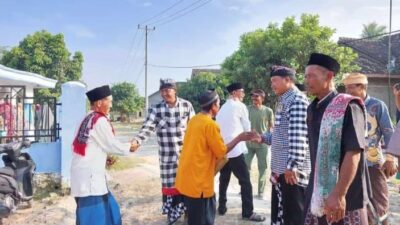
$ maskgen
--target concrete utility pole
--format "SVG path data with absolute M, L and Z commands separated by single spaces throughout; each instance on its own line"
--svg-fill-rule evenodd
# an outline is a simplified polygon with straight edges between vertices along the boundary
M 155 29 L 155 27 L 150 28 L 149 29 L 147 25 L 143 27 L 139 24 L 138 25 L 138 29 L 142 29 L 145 30 L 145 66 L 144 64 L 145 68 L 145 105 L 144 116 L 147 116 L 148 110 L 148 100 L 147 83 L 147 63 L 148 65 L 147 58 L 147 50 L 148 36 L 148 32 L 150 31 L 154 31 Z
M 392 0 L 390 0 L 390 5 L 389 28 L 388 47 L 388 62 L 387 66 L 388 76 L 388 87 L 389 85 L 388 92 L 388 98 L 389 102 L 388 106 L 389 108 L 389 112 L 391 112 L 391 92 L 392 88 L 391 81 L 391 70 L 394 68 L 392 68 L 391 49 L 391 41 L 392 23 Z

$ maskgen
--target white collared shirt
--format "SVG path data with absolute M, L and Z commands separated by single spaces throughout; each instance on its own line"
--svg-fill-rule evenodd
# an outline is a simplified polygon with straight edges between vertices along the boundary
M 71 195 L 75 197 L 97 196 L 107 194 L 108 192 L 106 174 L 106 165 L 107 153 L 119 155 L 126 155 L 130 153 L 130 143 L 122 143 L 117 140 L 112 131 L 112 128 L 108 121 L 105 117 L 100 117 L 89 134 L 88 144 L 87 142 L 85 157 L 73 152 L 72 162 L 71 163 Z
M 249 118 L 247 107 L 242 102 L 238 100 L 228 99 L 224 105 L 221 108 L 216 117 L 216 121 L 220 127 L 221 134 L 225 143 L 226 144 L 230 142 L 237 136 L 241 133 L 245 131 L 251 131 L 251 124 Z M 227 155 L 228 158 L 233 158 L 238 156 L 243 153 L 247 153 L 246 142 L 242 141 L 235 146 Z

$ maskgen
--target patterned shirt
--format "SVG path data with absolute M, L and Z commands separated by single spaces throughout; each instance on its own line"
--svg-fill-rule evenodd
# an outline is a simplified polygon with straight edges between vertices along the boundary
M 135 138 L 140 144 L 144 141 L 154 132 L 156 132 L 159 148 L 160 176 L 162 180 L 162 187 L 174 187 L 177 167 L 184 136 L 189 119 L 193 117 L 195 114 L 192 104 L 188 101 L 177 97 L 176 105 L 173 107 L 169 107 L 165 101 L 160 102 L 149 109 L 148 117 L 147 118 L 139 132 Z
M 303 186 L 307 186 L 311 170 L 309 148 L 308 144 L 306 119 L 307 115 L 307 108 L 309 104 L 307 97 L 296 88 L 294 88 L 289 90 L 281 96 L 279 97 L 279 101 L 275 111 L 275 123 L 273 133 L 265 133 L 262 137 L 265 143 L 271 145 L 271 168 L 272 172 L 280 175 L 284 173 L 286 169 L 298 172 L 298 185 Z
M 367 162 L 368 166 L 372 166 L 378 164 L 384 164 L 384 159 L 382 149 L 389 144 L 389 141 L 393 133 L 393 127 L 386 104 L 380 100 L 373 97 L 368 96 L 365 100 L 365 104 L 367 112 L 367 122 L 368 128 L 367 145 L 368 145 L 366 154 L 367 156 Z M 381 141 L 383 137 L 384 146 L 381 146 Z

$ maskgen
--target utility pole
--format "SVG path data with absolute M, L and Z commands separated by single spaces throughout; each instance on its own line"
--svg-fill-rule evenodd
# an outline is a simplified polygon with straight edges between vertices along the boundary
M 388 76 L 388 86 L 389 84 L 388 93 L 388 102 L 389 112 L 391 112 L 391 89 L 392 91 L 391 82 L 391 73 L 392 67 L 391 50 L 391 41 L 392 23 L 392 0 L 390 0 L 390 12 L 389 25 L 389 29 L 388 46 L 388 62 L 387 66 Z
M 147 25 L 143 27 L 139 24 L 138 25 L 138 29 L 142 29 L 145 30 L 145 66 L 144 64 L 145 68 L 145 108 L 144 113 L 146 117 L 148 113 L 148 101 L 147 84 L 147 63 L 148 65 L 147 58 L 147 50 L 148 36 L 148 32 L 150 31 L 154 31 L 155 29 L 155 27 L 150 28 L 149 29 Z

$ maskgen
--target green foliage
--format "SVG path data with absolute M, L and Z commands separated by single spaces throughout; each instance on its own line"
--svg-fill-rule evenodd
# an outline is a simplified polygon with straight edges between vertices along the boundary
M 380 37 L 375 37 L 384 33 L 386 33 L 386 26 L 382 25 L 379 25 L 375 22 L 370 22 L 372 23 L 364 24 L 363 23 L 363 28 L 361 36 L 363 38 L 370 38 L 370 37 L 374 38 L 378 38 Z
M 36 73 L 52 79 L 58 80 L 58 82 L 55 89 L 40 89 L 35 94 L 36 97 L 59 97 L 61 90 L 61 84 L 68 81 L 79 80 L 82 75 L 83 56 L 81 52 L 75 52 L 71 59 L 71 54 L 66 47 L 63 34 L 58 34 L 54 35 L 44 30 L 36 32 L 32 35 L 29 35 L 22 40 L 17 47 L 13 47 L 10 51 L 5 51 L 2 58 L 0 59 L 0 63 L 6 66 L 20 70 Z
M 0 59 L 1 61 L 2 56 L 6 53 L 7 49 L 5 46 L 0 46 Z
M 222 102 L 224 102 L 226 95 L 224 92 L 226 86 L 228 82 L 224 77 L 214 74 L 215 73 L 203 72 L 189 80 L 185 83 L 180 85 L 178 91 L 178 95 L 183 98 L 191 102 L 196 112 L 200 112 L 201 110 L 200 106 L 198 103 L 198 96 L 206 90 L 209 89 L 215 89 L 218 93 L 220 97 Z
M 269 24 L 266 29 L 259 29 L 255 31 L 246 33 L 241 36 L 239 49 L 230 56 L 226 58 L 222 66 L 222 74 L 231 81 L 238 81 L 244 83 L 248 101 L 249 92 L 254 89 L 260 88 L 273 97 L 273 93 L 270 86 L 269 68 L 273 65 L 285 65 L 294 68 L 297 72 L 296 79 L 301 83 L 304 79 L 304 71 L 311 52 L 321 52 L 332 56 L 338 60 L 341 65 L 341 73 L 335 78 L 341 81 L 342 73 L 359 70 L 358 66 L 354 64 L 354 60 L 358 57 L 350 48 L 342 47 L 330 39 L 335 31 L 334 29 L 319 25 L 319 15 L 302 14 L 299 22 L 296 22 L 295 17 L 287 17 L 280 27 L 276 24 Z M 266 98 L 267 105 L 272 102 L 274 102 L 273 98 Z
M 136 87 L 133 83 L 123 82 L 122 83 L 118 83 L 113 85 L 111 89 L 113 98 L 113 110 L 120 112 L 120 114 L 127 114 L 132 113 L 137 111 L 141 111 L 144 107 L 144 98 L 140 96 Z

